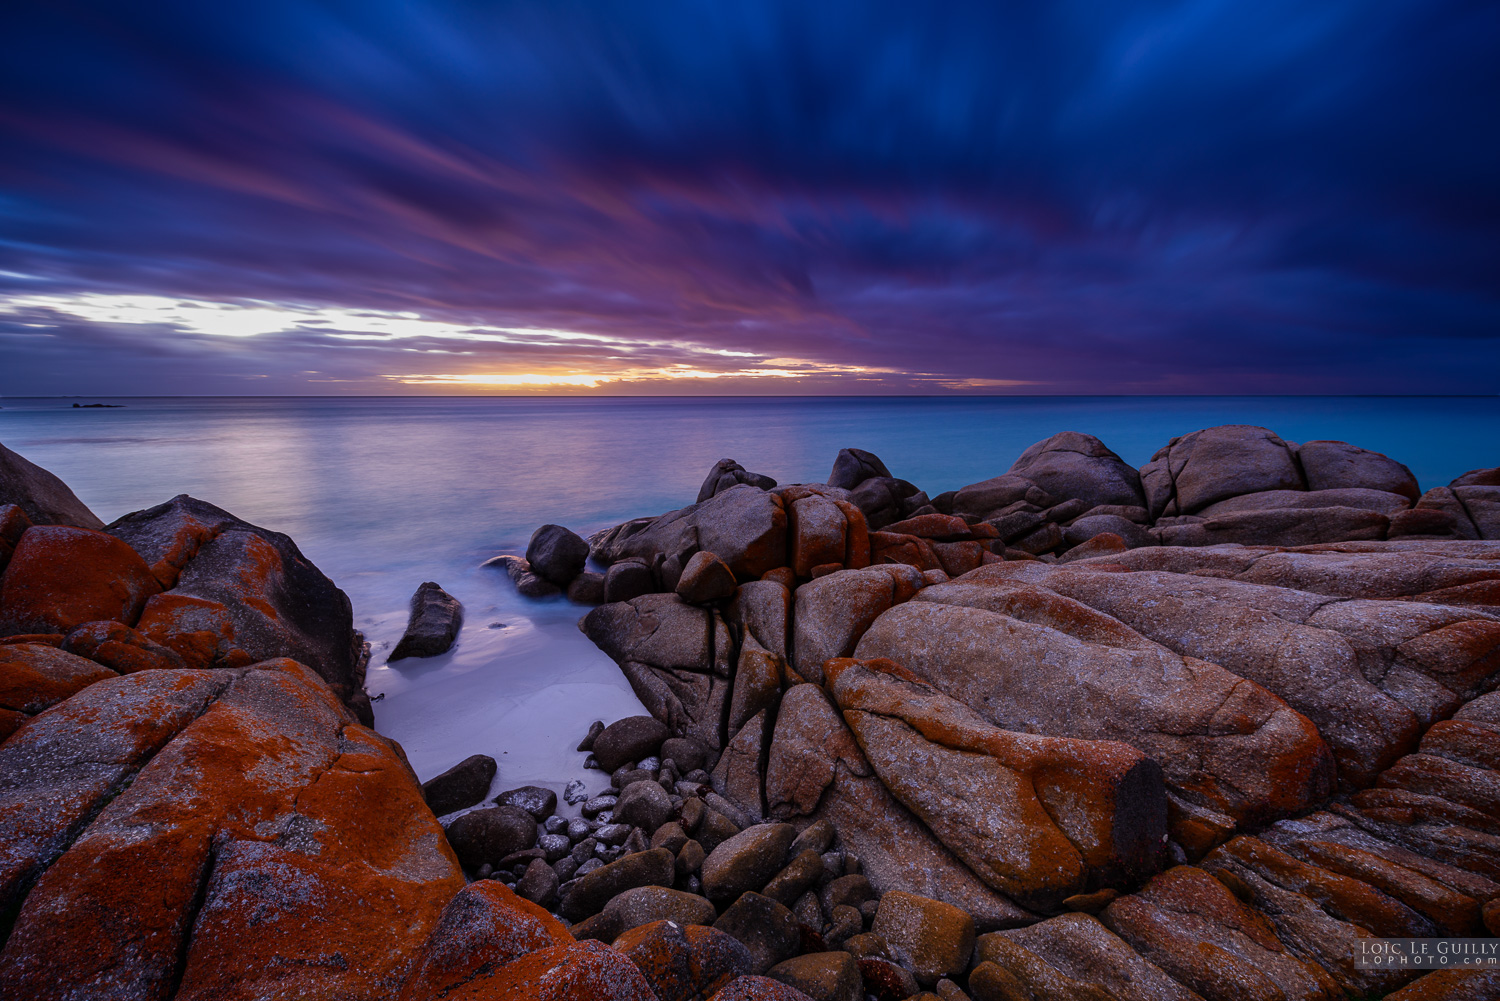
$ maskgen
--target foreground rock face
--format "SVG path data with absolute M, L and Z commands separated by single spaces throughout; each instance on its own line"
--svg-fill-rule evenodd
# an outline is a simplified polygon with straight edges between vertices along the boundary
M 388 948 L 391 929 L 399 928 L 413 946 L 424 938 L 463 879 L 407 765 L 384 739 L 359 725 L 316 675 L 297 663 L 283 660 L 228 671 L 149 671 L 100 682 L 25 726 L 0 746 L 7 897 L 26 896 L 0 960 L 0 992 L 6 996 L 159 995 L 175 984 L 178 997 L 256 996 L 268 991 L 368 995 L 400 983 L 407 958 Z M 326 962 L 334 952 L 345 958 L 337 967 Z

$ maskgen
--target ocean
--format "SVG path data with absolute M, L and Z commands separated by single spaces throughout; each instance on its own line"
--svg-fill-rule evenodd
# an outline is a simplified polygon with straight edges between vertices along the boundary
M 692 504 L 710 465 L 726 456 L 784 483 L 825 480 L 839 447 L 858 446 L 879 454 L 893 472 L 934 494 L 1003 473 L 1026 446 L 1061 430 L 1092 432 L 1134 466 L 1143 464 L 1172 437 L 1220 423 L 1267 425 L 1288 440 L 1339 439 L 1388 454 L 1411 467 L 1423 488 L 1444 484 L 1469 469 L 1500 464 L 1500 398 L 1137 397 L 829 398 L 244 398 L 0 399 L 0 442 L 57 474 L 105 521 L 188 492 L 252 522 L 288 534 L 353 600 L 356 622 L 374 646 L 369 677 L 378 730 L 400 741 L 423 780 L 473 753 L 491 754 L 501 765 L 497 789 L 532 783 L 555 787 L 583 774 L 575 745 L 593 719 L 611 720 L 643 711 L 614 664 L 575 628 L 583 609 L 560 599 L 520 599 L 503 572 L 479 566 L 494 554 L 523 552 L 532 531 L 543 523 L 563 524 L 584 535 L 629 518 Z M 434 580 L 465 603 L 466 621 L 455 649 L 443 657 L 386 664 L 385 657 L 403 632 L 411 592 Z M 73 408 L 73 402 L 120 404 L 120 409 Z M 587 772 L 591 790 L 607 785 L 606 776 Z

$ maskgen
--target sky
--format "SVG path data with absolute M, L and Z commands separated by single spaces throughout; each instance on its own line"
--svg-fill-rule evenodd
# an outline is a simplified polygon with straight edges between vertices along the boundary
M 1494 0 L 1062 0 L 967 3 L 492 0 L 257 0 L 252 4 L 14 0 L 0 9 L 0 395 L 409 394 L 423 393 L 762 394 L 1495 394 L 1500 388 L 1500 8 Z

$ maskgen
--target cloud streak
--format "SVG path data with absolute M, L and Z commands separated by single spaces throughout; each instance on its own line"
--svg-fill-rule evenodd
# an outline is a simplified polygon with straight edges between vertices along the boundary
M 100 3 L 26 4 L 12 19 L 13 58 L 0 64 L 0 338 L 0 392 L 288 392 L 495 391 L 509 375 L 518 389 L 617 392 L 1491 392 L 1500 360 L 1500 139 L 1485 125 L 1500 79 L 1491 55 L 1500 31 L 1495 5 L 1467 2 L 1224 2 L 958 4 L 927 12 L 905 4 L 474 4 L 267 0 L 247 11 L 176 2 L 132 8 Z M 99 306 L 122 295 L 176 304 L 127 317 Z M 233 339 L 194 324 L 193 314 L 245 325 Z

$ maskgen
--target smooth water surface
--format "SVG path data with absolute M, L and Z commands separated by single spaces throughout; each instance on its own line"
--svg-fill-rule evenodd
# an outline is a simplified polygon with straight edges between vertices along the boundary
M 1062 429 L 1095 433 L 1131 464 L 1142 465 L 1173 436 L 1219 423 L 1267 425 L 1289 440 L 1339 439 L 1389 454 L 1411 467 L 1425 490 L 1473 468 L 1500 464 L 1500 399 L 1496 398 L 426 398 L 193 398 L 81 400 L 125 404 L 123 409 L 74 409 L 68 399 L 0 399 L 0 442 L 58 474 L 105 521 L 186 492 L 289 536 L 353 599 L 356 621 L 375 647 L 369 679 L 379 730 L 399 740 L 424 780 L 473 752 L 492 754 L 501 764 L 499 788 L 531 782 L 556 786 L 579 774 L 583 756 L 571 750 L 590 722 L 642 711 L 614 664 L 575 629 L 581 609 L 560 599 L 533 603 L 517 597 L 504 574 L 478 565 L 496 553 L 522 552 L 533 529 L 546 522 L 562 523 L 585 535 L 622 520 L 691 504 L 711 463 L 727 456 L 783 482 L 824 481 L 839 448 L 852 445 L 877 452 L 894 472 L 933 494 L 1003 473 L 1025 447 Z M 386 666 L 384 657 L 402 633 L 409 596 L 423 580 L 435 580 L 464 602 L 468 615 L 457 646 L 447 656 Z

